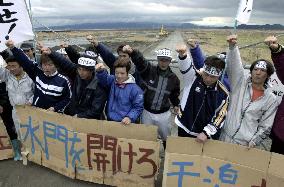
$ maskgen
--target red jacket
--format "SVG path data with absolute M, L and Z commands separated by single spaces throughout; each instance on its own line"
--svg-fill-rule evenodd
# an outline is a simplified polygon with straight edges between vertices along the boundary
M 278 138 L 284 142 L 284 100 L 283 98 L 279 106 L 275 117 L 273 126 L 272 130 L 273 134 L 277 136 Z M 279 44 L 279 48 L 276 52 L 272 51 L 271 55 L 276 71 L 276 73 L 278 77 L 282 84 L 284 84 L 284 47 L 280 45 Z

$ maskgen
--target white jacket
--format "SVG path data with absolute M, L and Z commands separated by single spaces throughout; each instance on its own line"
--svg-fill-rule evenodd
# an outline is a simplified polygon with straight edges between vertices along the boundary
M 230 94 L 231 100 L 227 117 L 220 138 L 223 141 L 247 146 L 251 143 L 257 145 L 264 139 L 269 135 L 274 119 L 278 105 L 279 104 L 276 99 L 276 96 L 273 94 L 271 86 L 267 85 L 263 96 L 252 102 L 251 101 L 252 91 L 251 74 L 246 74 L 243 68 L 239 51 L 238 47 L 233 47 L 235 48 L 230 49 L 227 55 L 227 72 L 230 82 L 231 86 L 231 90 Z
M 33 96 L 34 84 L 32 80 L 25 72 L 24 75 L 19 81 L 13 74 L 11 74 L 6 68 L 0 67 L 0 78 L 1 82 L 6 82 L 6 85 L 10 102 L 12 106 L 19 105 L 23 105 L 28 103 L 32 103 Z

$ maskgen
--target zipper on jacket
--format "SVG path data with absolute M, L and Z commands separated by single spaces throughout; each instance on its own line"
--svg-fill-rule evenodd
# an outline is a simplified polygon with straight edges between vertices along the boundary
M 264 96 L 263 94 L 260 98 L 259 96 L 255 101 L 250 100 L 250 101 L 246 108 L 242 111 L 241 112 L 241 117 L 240 124 L 236 131 L 231 138 L 234 142 L 235 135 L 236 136 L 237 135 L 241 127 L 245 114 L 248 109 L 252 103 L 262 99 Z M 252 97 L 250 92 L 250 99 Z
M 34 103 L 34 105 L 36 105 L 39 99 L 39 98 L 38 96 Z
M 155 110 L 156 110 L 159 100 L 161 93 L 162 87 L 163 89 L 164 80 L 165 78 L 163 76 L 161 88 L 159 94 L 155 108 Z
M 193 129 L 196 121 L 203 106 L 207 93 L 206 89 L 205 92 L 203 96 L 203 100 L 198 112 L 195 119 L 193 123 L 190 131 L 193 132 Z

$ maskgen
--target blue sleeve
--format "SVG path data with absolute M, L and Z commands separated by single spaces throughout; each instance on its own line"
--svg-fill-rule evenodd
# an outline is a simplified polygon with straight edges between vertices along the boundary
M 77 65 L 73 63 L 72 62 L 72 61 L 66 58 L 62 55 L 56 52 L 52 52 L 49 56 L 58 67 L 65 73 L 66 73 L 67 76 L 73 80 L 74 80 L 77 74 Z
M 225 86 L 230 93 L 230 84 L 228 76 L 226 72 L 223 72 L 222 76 L 221 77 L 221 81 Z M 223 75 L 224 73 L 224 77 Z
M 112 83 L 113 83 L 115 79 L 114 75 L 108 75 L 107 71 L 105 70 L 97 72 L 96 71 L 96 75 L 100 84 L 101 85 L 106 87 L 110 87 Z
M 70 82 L 66 79 L 64 86 L 64 90 L 63 88 L 61 99 L 60 102 L 57 103 L 54 107 L 55 111 L 58 112 L 63 112 L 64 109 L 70 101 L 72 96 Z
M 24 70 L 34 82 L 36 77 L 38 71 L 42 71 L 38 68 L 38 65 L 36 64 L 27 57 L 22 50 L 15 47 L 14 48 L 10 50 L 12 51 L 13 55 L 23 68 Z
M 113 74 L 114 74 L 114 70 L 113 65 L 116 60 L 116 58 L 114 54 L 112 52 L 110 48 L 109 48 L 105 45 L 101 43 L 100 42 L 96 48 L 98 52 L 102 58 L 103 60 L 110 69 L 110 73 Z
M 131 120 L 132 123 L 134 123 L 139 117 L 142 113 L 144 108 L 143 106 L 144 104 L 144 100 L 143 91 L 136 85 L 135 89 L 133 88 L 131 93 L 132 95 L 132 99 L 131 104 L 132 102 L 132 107 L 130 111 L 127 115 Z
M 205 59 L 204 54 L 203 56 L 202 51 L 199 45 L 197 45 L 196 48 L 192 49 L 190 49 L 190 52 L 193 60 L 194 66 L 197 68 L 195 69 L 199 69 L 203 67 Z

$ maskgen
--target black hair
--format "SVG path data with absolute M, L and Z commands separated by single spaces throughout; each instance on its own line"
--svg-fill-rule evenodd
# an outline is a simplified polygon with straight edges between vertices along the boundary
M 269 61 L 264 59 L 259 59 L 255 61 L 251 64 L 250 68 L 250 72 L 251 74 L 256 64 L 260 61 L 265 61 L 267 65 L 266 67 L 268 68 L 266 69 L 267 75 L 267 80 L 266 78 L 265 83 L 267 83 L 269 78 L 275 71 L 273 64 Z
M 210 56 L 205 59 L 204 64 L 214 67 L 218 69 L 223 70 L 225 67 L 225 61 L 214 55 L 215 56 Z
M 5 59 L 6 63 L 8 64 L 10 62 L 16 62 L 20 65 L 16 58 L 13 56 L 9 56 L 9 57 Z
M 127 45 L 125 44 L 121 44 L 123 45 L 118 46 L 117 50 L 117 54 L 119 54 L 119 52 L 123 52 L 123 47 Z

